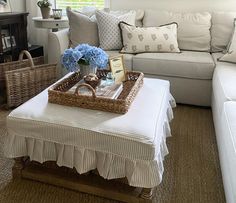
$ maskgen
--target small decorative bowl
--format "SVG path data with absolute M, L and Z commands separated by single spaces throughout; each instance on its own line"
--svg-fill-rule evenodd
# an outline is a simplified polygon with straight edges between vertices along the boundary
M 89 84 L 91 86 L 95 89 L 96 89 L 96 87 L 100 84 L 101 80 L 94 74 L 90 74 L 86 76 L 84 76 L 84 79 L 85 83 Z

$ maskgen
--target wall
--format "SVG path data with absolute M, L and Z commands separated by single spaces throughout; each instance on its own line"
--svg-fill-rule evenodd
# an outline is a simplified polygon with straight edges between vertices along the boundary
M 160 9 L 174 11 L 212 11 L 216 10 L 221 11 L 236 11 L 236 0 L 111 0 L 110 4 L 112 9 L 128 9 L 132 8 L 151 9 Z
M 26 9 L 25 0 L 10 0 L 12 9 L 12 11 L 17 12 L 24 12 Z

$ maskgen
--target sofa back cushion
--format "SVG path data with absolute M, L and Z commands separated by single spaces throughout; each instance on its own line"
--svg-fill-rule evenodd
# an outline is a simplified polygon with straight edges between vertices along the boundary
M 220 59 L 219 57 L 219 61 L 227 62 L 236 63 L 236 31 L 235 26 L 236 28 L 236 21 L 234 21 L 234 29 L 231 40 L 230 41 L 227 49 L 227 53 L 223 56 Z
M 140 9 L 135 9 L 136 15 L 135 21 L 135 25 L 139 27 L 142 27 L 142 23 L 145 11 L 144 13 L 144 10 Z M 131 10 L 111 10 L 108 8 L 104 8 L 104 12 L 105 10 L 106 12 L 116 16 L 120 16 L 125 14 L 129 12 Z
M 218 52 L 226 50 L 229 43 L 231 39 L 233 33 L 234 27 L 234 18 L 236 18 L 236 12 L 213 12 L 212 15 L 212 26 L 211 31 L 212 41 L 211 39 L 212 52 Z
M 211 14 L 207 12 L 195 13 L 177 13 L 167 11 L 153 10 L 145 10 L 145 14 L 143 20 L 143 26 L 146 27 L 161 26 L 159 25 L 167 24 L 175 21 L 178 25 L 178 38 L 179 48 L 183 50 L 206 51 L 210 51 L 210 44 L 211 38 L 210 34 L 211 20 Z

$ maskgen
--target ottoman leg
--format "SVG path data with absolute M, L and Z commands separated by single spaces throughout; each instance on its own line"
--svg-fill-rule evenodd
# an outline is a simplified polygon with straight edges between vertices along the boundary
M 140 198 L 144 199 L 145 200 L 152 200 L 154 193 L 154 188 L 143 188 L 141 194 L 140 193 Z
M 22 172 L 23 168 L 24 170 L 26 160 L 28 160 L 24 157 L 20 157 L 18 158 L 13 159 L 15 160 L 15 161 L 14 165 L 12 169 L 13 179 L 20 178 L 21 178 Z

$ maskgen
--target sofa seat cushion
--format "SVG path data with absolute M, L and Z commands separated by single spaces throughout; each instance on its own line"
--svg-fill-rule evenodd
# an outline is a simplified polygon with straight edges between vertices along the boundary
M 140 71 L 147 74 L 166 76 L 175 77 L 189 78 L 194 79 L 212 79 L 214 69 L 215 65 L 211 55 L 206 52 L 200 52 L 184 51 L 180 53 L 147 53 L 139 54 L 133 57 L 133 71 Z
M 224 102 L 229 101 L 236 101 L 236 90 L 235 92 L 236 84 L 236 64 L 229 63 L 225 62 L 216 62 L 216 67 L 214 72 L 213 81 L 213 91 L 215 102 L 218 108 L 219 112 L 222 112 L 222 109 Z M 223 54 L 213 54 L 213 58 L 215 58 L 215 61 L 220 56 Z
M 221 164 L 223 164 L 222 168 L 222 172 L 226 197 L 227 202 L 235 202 L 236 198 L 236 173 L 235 175 L 236 167 L 236 102 L 230 101 L 231 102 L 226 102 L 224 105 L 224 109 L 222 117 L 221 124 L 222 127 L 219 136 L 224 136 L 217 140 L 222 142 L 217 144 L 220 145 L 222 150 L 221 153 Z
M 133 56 L 135 55 L 131 54 L 123 54 L 124 63 L 124 67 L 128 70 L 132 70 L 133 62 Z M 116 56 L 121 55 L 119 51 L 118 50 L 116 51 L 106 51 L 106 53 L 110 56 L 108 57 L 112 57 Z

